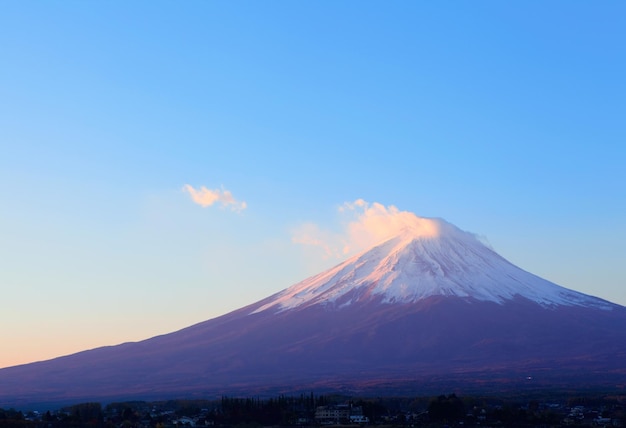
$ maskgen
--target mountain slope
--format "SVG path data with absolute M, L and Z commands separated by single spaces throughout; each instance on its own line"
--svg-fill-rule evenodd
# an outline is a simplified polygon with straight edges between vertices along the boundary
M 560 382 L 566 385 L 605 385 L 626 384 L 626 308 L 564 288 L 515 267 L 471 235 L 442 220 L 422 219 L 416 225 L 335 267 L 254 304 L 179 331 L 139 342 L 97 349 L 47 361 L 0 370 L 0 407 L 32 402 L 128 399 L 257 392 L 307 390 L 319 388 L 397 388 L 407 384 L 414 388 L 443 388 L 454 382 L 462 386 L 504 383 L 524 386 L 528 375 L 533 374 L 533 387 L 548 387 Z

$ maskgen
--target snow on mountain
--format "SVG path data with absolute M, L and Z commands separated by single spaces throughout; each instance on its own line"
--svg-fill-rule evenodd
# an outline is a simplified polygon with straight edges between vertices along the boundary
M 416 217 L 416 221 L 404 227 L 400 233 L 328 270 L 298 283 L 271 297 L 269 301 L 251 313 L 257 313 L 269 310 L 277 312 L 319 304 L 331 307 L 342 307 L 353 303 L 376 299 L 384 303 L 412 303 L 431 296 L 455 296 L 467 299 L 500 303 L 519 297 L 525 298 L 547 307 L 559 305 L 574 306 L 586 306 L 609 310 L 615 305 L 603 300 L 567 289 L 523 270 L 509 262 L 478 240 L 473 234 L 463 231 L 442 219 L 432 219 Z

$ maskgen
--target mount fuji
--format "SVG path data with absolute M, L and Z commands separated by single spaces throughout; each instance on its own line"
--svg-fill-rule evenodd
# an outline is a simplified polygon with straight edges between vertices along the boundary
M 334 267 L 253 304 L 227 314 L 172 333 L 141 341 L 99 348 L 59 358 L 0 370 L 0 406 L 42 402 L 74 402 L 85 400 L 143 399 L 320 390 L 363 392 L 382 391 L 424 393 L 460 388 L 481 390 L 569 388 L 624 388 L 626 384 L 626 307 L 556 285 L 514 266 L 472 235 L 443 220 L 416 217 L 406 227 L 371 248 Z

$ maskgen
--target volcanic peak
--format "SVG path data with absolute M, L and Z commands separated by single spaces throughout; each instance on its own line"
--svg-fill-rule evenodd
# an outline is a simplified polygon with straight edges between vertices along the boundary
M 473 234 L 463 231 L 442 219 L 416 218 L 416 222 L 405 224 L 400 233 L 328 270 L 294 285 L 266 299 L 253 313 L 272 309 L 277 312 L 316 305 L 321 305 L 328 309 L 336 309 L 354 304 L 375 301 L 385 304 L 416 302 L 431 296 L 455 296 L 470 301 L 489 301 L 501 304 L 520 297 L 546 307 L 565 306 L 590 306 L 608 310 L 615 306 L 603 300 L 567 289 L 525 271 L 509 262 L 477 239 Z

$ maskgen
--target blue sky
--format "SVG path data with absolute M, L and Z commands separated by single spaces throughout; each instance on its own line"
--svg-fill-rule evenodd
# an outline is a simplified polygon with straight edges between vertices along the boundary
M 0 342 L 13 344 L 0 358 L 0 367 L 47 358 L 89 348 L 147 338 L 211 318 L 267 296 L 340 261 L 319 248 L 292 242 L 303 227 L 323 234 L 341 234 L 350 219 L 337 208 L 358 198 L 428 217 L 440 217 L 486 238 L 496 251 L 520 267 L 564 286 L 626 305 L 626 35 L 624 2 L 378 2 L 366 1 L 318 2 L 147 2 L 10 2 L 0 4 L 0 279 L 4 304 L 0 316 Z M 216 202 L 206 208 L 194 203 L 184 186 L 229 194 L 238 205 Z

